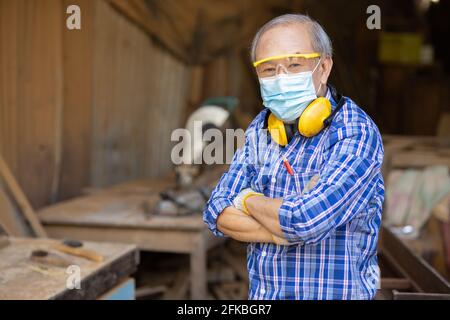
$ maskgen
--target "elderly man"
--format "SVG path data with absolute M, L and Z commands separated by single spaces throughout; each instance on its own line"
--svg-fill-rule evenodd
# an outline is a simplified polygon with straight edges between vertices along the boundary
M 249 299 L 373 299 L 379 280 L 376 250 L 384 193 L 384 186 L 380 170 L 384 152 L 379 132 L 373 121 L 351 99 L 341 96 L 327 83 L 333 64 L 331 42 L 324 30 L 317 22 L 306 16 L 289 14 L 278 17 L 264 25 L 255 36 L 251 54 L 260 84 L 263 103 L 266 108 L 255 118 L 247 130 L 245 145 L 236 152 L 228 172 L 224 174 L 213 192 L 204 212 L 204 220 L 215 235 L 226 236 L 248 243 Z

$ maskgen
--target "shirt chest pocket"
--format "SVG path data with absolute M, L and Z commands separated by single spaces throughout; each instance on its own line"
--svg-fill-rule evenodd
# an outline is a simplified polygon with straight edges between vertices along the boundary
M 291 164 L 296 173 L 304 173 L 315 172 L 319 171 L 323 163 L 323 152 L 320 146 L 309 146 L 300 154 L 295 157 L 295 162 Z
M 317 184 L 320 170 L 323 163 L 323 153 L 319 145 L 311 145 L 304 148 L 295 155 L 291 152 L 286 155 L 294 172 L 294 175 L 289 174 L 282 161 L 282 157 L 281 153 L 275 153 L 265 158 L 265 161 L 256 167 L 251 182 L 252 189 L 263 194 L 268 197 L 275 198 L 293 194 L 300 194 L 310 190 Z
M 268 197 L 277 198 L 295 194 L 300 195 L 310 191 L 316 186 L 320 179 L 319 170 L 313 170 L 306 172 L 301 172 L 295 171 L 293 175 L 289 174 L 284 166 L 275 174 L 264 172 L 258 173 L 252 181 L 252 189 L 263 194 Z

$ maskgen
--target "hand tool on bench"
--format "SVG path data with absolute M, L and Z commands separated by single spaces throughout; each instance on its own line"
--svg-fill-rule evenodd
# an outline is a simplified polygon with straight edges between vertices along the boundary
M 30 255 L 30 259 L 31 261 L 50 266 L 54 266 L 59 267 L 66 268 L 73 264 L 73 263 L 56 254 L 48 252 L 49 251 L 43 250 L 33 250 Z
M 104 257 L 95 252 L 94 251 L 82 248 L 83 245 L 82 242 L 77 241 L 73 240 L 65 240 L 61 243 L 58 243 L 53 246 L 54 249 L 64 253 L 85 258 L 89 260 L 97 262 L 101 262 L 104 261 Z

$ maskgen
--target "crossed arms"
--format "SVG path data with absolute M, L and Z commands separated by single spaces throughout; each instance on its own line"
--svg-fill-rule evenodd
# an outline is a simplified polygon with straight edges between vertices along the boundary
M 380 184 L 380 170 L 383 154 L 381 139 L 376 129 L 364 123 L 357 123 L 344 125 L 331 133 L 325 155 L 327 162 L 320 171 L 320 179 L 315 187 L 306 194 L 291 194 L 281 198 L 274 199 L 262 196 L 247 197 L 246 204 L 250 216 L 233 207 L 233 198 L 242 190 L 250 187 L 250 179 L 254 174 L 252 166 L 246 164 L 246 159 L 251 159 L 250 148 L 246 145 L 232 164 L 228 173 L 224 175 L 213 193 L 205 211 L 204 218 L 210 229 L 217 235 L 226 235 L 239 241 L 250 242 L 268 242 L 280 244 L 316 243 L 331 235 L 334 230 L 347 223 L 367 208 L 368 204 L 376 193 L 381 193 Z

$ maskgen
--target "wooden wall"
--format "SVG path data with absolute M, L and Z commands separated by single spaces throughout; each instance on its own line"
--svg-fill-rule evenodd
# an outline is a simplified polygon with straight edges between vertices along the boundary
M 162 174 L 172 167 L 170 156 L 170 136 L 173 129 L 181 126 L 181 115 L 185 106 L 188 81 L 188 68 L 151 43 L 148 37 L 122 16 L 115 12 L 106 2 L 96 1 L 96 11 L 94 49 L 94 73 L 92 154 L 91 181 L 94 186 L 103 186 L 141 176 L 153 176 Z
M 38 208 L 54 201 L 78 195 L 85 186 L 103 186 L 138 177 L 162 175 L 171 167 L 170 154 L 170 134 L 172 129 L 181 125 L 182 111 L 185 107 L 190 69 L 158 47 L 142 32 L 113 9 L 105 1 L 77 0 L 0 0 L 0 151 L 7 161 L 33 205 Z M 67 30 L 65 26 L 66 8 L 70 4 L 80 4 L 82 16 L 82 30 Z
M 63 105 L 62 31 L 61 24 L 64 12 L 60 1 L 22 0 L 15 1 L 1 0 L 0 7 L 0 151 L 5 157 L 26 193 L 34 205 L 38 206 L 50 201 L 57 181 L 59 157 L 56 152 L 59 148 L 62 109 Z

